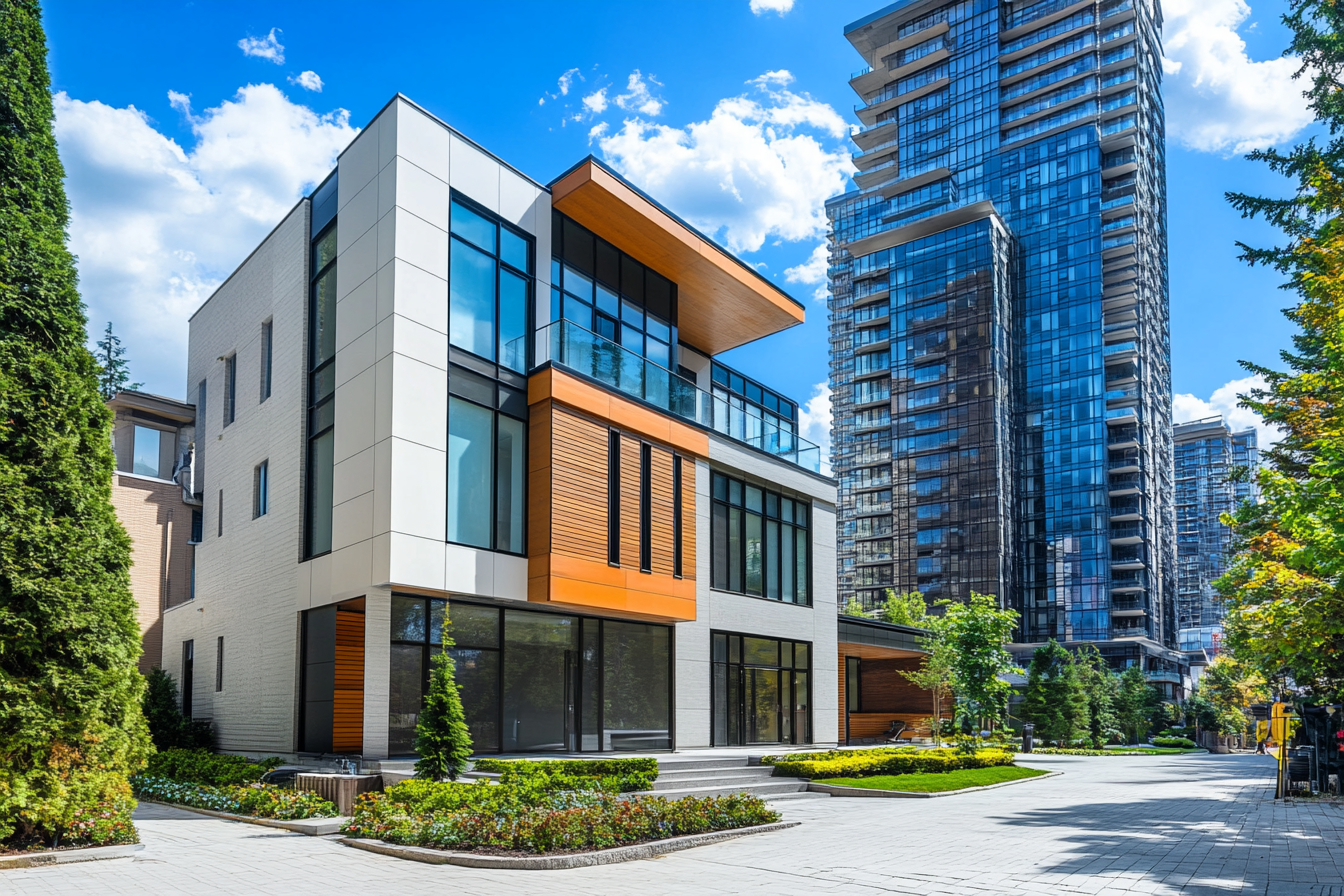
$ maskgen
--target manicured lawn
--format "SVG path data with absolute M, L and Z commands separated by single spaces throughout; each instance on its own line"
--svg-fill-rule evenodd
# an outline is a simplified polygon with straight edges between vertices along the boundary
M 986 768 L 957 770 L 943 773 L 918 773 L 857 778 L 834 778 L 818 780 L 819 784 L 899 791 L 929 793 L 950 791 L 983 786 L 1039 776 L 1048 771 L 1011 766 L 999 766 Z

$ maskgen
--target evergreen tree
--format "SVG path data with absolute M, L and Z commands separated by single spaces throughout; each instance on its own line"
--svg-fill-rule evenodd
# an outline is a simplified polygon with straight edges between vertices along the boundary
M 53 110 L 39 0 L 0 0 L 0 634 L 0 843 L 57 842 L 75 812 L 102 805 L 108 811 L 127 812 L 132 804 L 126 776 L 141 767 L 150 746 L 139 703 L 144 683 L 136 668 L 142 645 L 129 583 L 130 544 L 111 507 L 111 416 L 97 391 L 97 364 L 85 345 L 86 321 L 77 288 L 74 261 L 66 246 L 68 210 L 52 124 Z
M 119 391 L 140 389 L 144 384 L 140 382 L 130 382 L 129 364 L 125 357 L 126 349 L 122 346 L 119 338 L 114 334 L 112 324 L 109 320 L 102 339 L 96 344 L 99 351 L 97 358 L 99 366 L 99 390 L 104 400 L 109 400 Z
M 1037 735 L 1043 740 L 1053 741 L 1061 747 L 1070 747 L 1087 721 L 1087 701 L 1072 655 L 1053 638 L 1036 650 L 1029 667 L 1024 699 L 1019 711 L 1022 718 L 1034 724 Z
M 1087 710 L 1086 728 L 1088 737 L 1094 748 L 1100 749 L 1110 740 L 1120 734 L 1114 710 L 1118 687 L 1117 679 L 1094 644 L 1083 644 L 1074 657 L 1075 667 L 1084 692 Z
M 1264 463 L 1257 476 L 1263 503 L 1245 504 L 1225 520 L 1233 526 L 1237 554 L 1216 586 L 1227 600 L 1224 646 L 1234 655 L 1251 662 L 1267 680 L 1285 673 L 1322 703 L 1344 700 L 1344 469 L 1344 298 L 1344 97 L 1344 6 L 1331 0 L 1293 0 L 1283 21 L 1293 34 L 1288 52 L 1302 61 L 1296 76 L 1306 82 L 1305 98 L 1329 137 L 1309 139 L 1285 153 L 1272 149 L 1249 154 L 1291 182 L 1287 199 L 1228 194 L 1229 202 L 1246 217 L 1261 218 L 1282 232 L 1287 244 L 1269 248 L 1240 247 L 1247 263 L 1271 267 L 1288 278 L 1283 287 L 1295 293 L 1294 304 L 1283 312 L 1296 326 L 1292 349 L 1279 355 L 1286 371 L 1242 363 L 1265 379 L 1268 387 L 1251 391 L 1242 402 L 1284 433 L 1276 445 L 1261 452 Z
M 458 689 L 454 679 L 454 663 L 447 650 L 453 642 L 445 637 L 444 649 L 433 658 L 429 687 L 417 723 L 415 748 L 420 757 L 415 764 L 416 777 L 433 780 L 456 780 L 472 754 L 472 743 Z
M 1127 743 L 1137 743 L 1147 733 L 1153 713 L 1160 702 L 1159 694 L 1147 681 L 1140 665 L 1136 664 L 1127 668 L 1119 677 L 1116 705 L 1116 715 Z
M 923 595 L 917 591 L 898 596 L 891 588 L 886 590 L 886 601 L 882 608 L 882 618 L 886 623 L 915 627 L 924 627 L 927 613 L 927 604 Z
M 188 718 L 180 711 L 177 687 L 172 677 L 159 668 L 152 668 L 146 677 L 147 685 L 142 701 L 142 709 L 153 744 L 159 751 L 177 748 L 212 750 L 216 747 L 213 726 L 209 721 Z

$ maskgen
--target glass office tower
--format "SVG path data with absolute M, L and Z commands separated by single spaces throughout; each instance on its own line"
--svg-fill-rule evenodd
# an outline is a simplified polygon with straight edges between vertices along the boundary
M 1242 502 L 1259 500 L 1254 475 L 1258 468 L 1258 444 L 1255 430 L 1233 432 L 1220 416 L 1174 425 L 1175 497 L 1177 569 L 1177 639 L 1180 650 L 1204 650 L 1214 655 L 1219 649 L 1222 632 L 1223 606 L 1211 584 L 1225 573 L 1230 554 L 1231 530 L 1221 522 L 1221 514 L 1233 512 Z
M 972 590 L 995 594 L 1023 614 L 1019 642 L 1132 640 L 1144 643 L 1143 657 L 1168 655 L 1175 642 L 1166 202 L 1159 7 L 1155 0 L 901 1 L 847 26 L 846 37 L 869 65 L 849 82 L 859 94 L 855 190 L 829 202 L 834 468 L 840 484 L 840 607 L 854 597 L 868 609 L 883 601 L 886 588 L 962 601 Z

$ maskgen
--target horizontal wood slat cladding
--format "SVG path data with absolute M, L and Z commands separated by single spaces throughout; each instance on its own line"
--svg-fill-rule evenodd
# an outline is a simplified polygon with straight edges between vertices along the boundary
M 679 457 L 677 461 L 681 464 L 682 526 L 682 578 L 693 582 L 696 577 L 697 520 L 696 513 L 696 464 L 693 458 Z
M 336 614 L 335 661 L 335 689 L 334 694 L 332 748 L 333 752 L 362 752 L 362 740 L 364 705 L 364 679 L 365 617 L 363 613 L 338 610 Z
M 900 740 L 906 740 L 912 736 L 926 737 L 932 734 L 931 726 L 925 724 L 932 715 L 932 705 L 930 701 L 930 707 L 921 713 L 850 713 L 849 718 L 849 738 L 852 740 L 860 738 L 880 738 L 888 730 L 893 720 L 904 722 L 906 727 Z
M 640 471 L 641 458 L 640 441 L 622 433 L 619 440 L 620 557 L 621 566 L 639 569 L 640 551 L 640 494 L 641 490 Z
M 552 367 L 548 367 L 529 377 L 528 387 L 529 404 L 535 406 L 546 400 L 569 407 L 619 429 L 639 435 L 682 452 L 701 457 L 708 457 L 708 436 L 707 432 L 668 414 L 660 412 L 635 401 L 610 392 L 575 375 Z
M 908 659 L 863 659 L 860 665 L 860 711 L 866 713 L 872 712 L 919 713 L 932 714 L 932 699 L 928 693 L 910 682 L 901 675 L 901 671 L 914 671 L 919 668 L 920 660 L 912 658 Z
M 673 531 L 674 527 L 673 468 L 676 459 L 672 453 L 654 446 L 651 451 L 650 497 L 651 502 L 650 549 L 651 572 L 673 575 L 674 547 Z

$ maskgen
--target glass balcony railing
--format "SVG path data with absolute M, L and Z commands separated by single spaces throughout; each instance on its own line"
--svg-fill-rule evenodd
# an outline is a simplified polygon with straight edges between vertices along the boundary
M 590 378 L 668 413 L 690 421 L 811 471 L 821 472 L 821 448 L 777 423 L 761 417 L 755 408 L 732 405 L 727 399 L 714 396 L 652 361 L 570 321 L 561 320 L 537 329 L 537 365 L 548 362 Z
M 1137 344 L 1132 341 L 1123 342 L 1103 346 L 1103 356 L 1107 357 L 1129 353 L 1133 353 L 1137 352 Z

